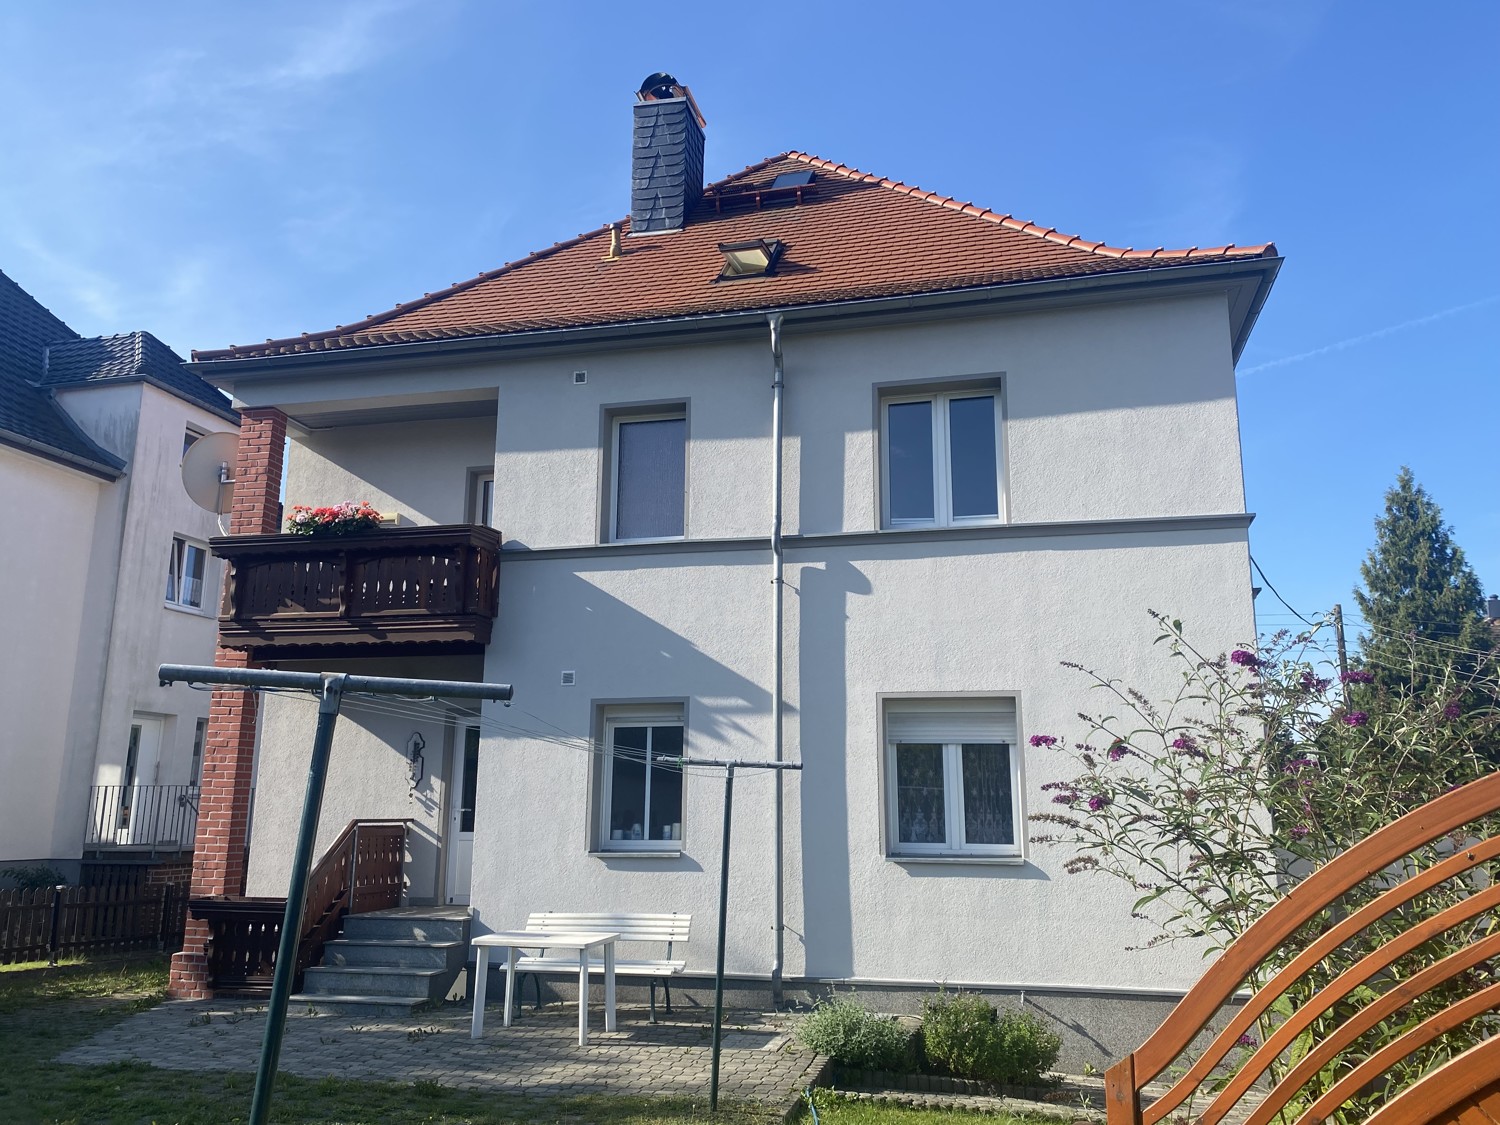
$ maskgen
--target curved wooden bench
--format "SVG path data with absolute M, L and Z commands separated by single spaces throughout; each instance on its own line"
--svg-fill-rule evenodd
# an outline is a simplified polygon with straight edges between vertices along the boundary
M 1500 835 L 1473 841 L 1436 864 L 1410 875 L 1328 929 L 1249 998 L 1199 1056 L 1161 1097 L 1142 1109 L 1141 1090 L 1181 1055 L 1254 971 L 1303 926 L 1364 880 L 1392 873 L 1393 863 L 1500 809 L 1500 772 L 1438 797 L 1392 823 L 1312 873 L 1228 947 L 1146 1043 L 1106 1072 L 1108 1125 L 1157 1125 L 1183 1105 L 1289 988 L 1350 939 L 1417 896 L 1500 857 Z M 1500 983 L 1460 997 L 1363 1058 L 1345 1057 L 1359 1037 L 1427 993 L 1500 954 L 1500 933 L 1471 925 L 1471 943 L 1409 977 L 1359 1008 L 1268 1089 L 1244 1119 L 1244 1125 L 1268 1125 L 1330 1062 L 1345 1061 L 1349 1071 L 1306 1109 L 1299 1122 L 1318 1123 L 1414 1052 L 1469 1019 L 1500 1008 Z M 1256 1048 L 1194 1121 L 1200 1125 L 1217 1125 L 1255 1087 L 1275 1059 L 1322 1016 L 1404 956 L 1437 935 L 1500 908 L 1500 882 L 1474 891 L 1453 905 L 1384 942 L 1315 993 Z M 1428 1125 L 1485 1120 L 1480 1111 L 1500 1119 L 1500 1037 L 1455 1056 L 1394 1097 L 1367 1120 L 1367 1125 Z

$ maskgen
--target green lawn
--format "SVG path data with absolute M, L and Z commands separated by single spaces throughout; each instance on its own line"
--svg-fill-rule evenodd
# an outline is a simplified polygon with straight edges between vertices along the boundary
M 138 1011 L 158 1003 L 164 995 L 167 965 L 161 960 L 113 963 L 0 973 L 0 1122 L 11 1125 L 229 1125 L 246 1120 L 252 1084 L 251 1074 L 166 1071 L 135 1063 L 88 1068 L 50 1063 L 58 1053 Z M 423 1084 L 376 1084 L 328 1078 L 313 1080 L 284 1075 L 277 1082 L 271 1118 L 280 1125 L 506 1125 L 553 1122 L 608 1125 L 679 1125 L 711 1121 L 734 1125 L 767 1121 L 766 1117 L 733 1108 L 710 1116 L 702 1102 L 632 1098 L 531 1098 L 457 1091 Z M 882 1107 L 839 1099 L 825 1093 L 819 1097 L 820 1120 L 831 1125 L 912 1125 L 975 1119 L 975 1115 Z M 999 1117 L 985 1118 L 998 1124 L 1037 1125 Z

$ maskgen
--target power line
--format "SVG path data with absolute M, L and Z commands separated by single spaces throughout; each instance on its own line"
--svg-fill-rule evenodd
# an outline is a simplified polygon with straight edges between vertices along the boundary
M 1298 619 L 1311 628 L 1315 629 L 1319 627 L 1296 610 L 1282 597 L 1267 577 L 1265 573 L 1251 554 L 1250 562 L 1267 587 L 1280 603 Z

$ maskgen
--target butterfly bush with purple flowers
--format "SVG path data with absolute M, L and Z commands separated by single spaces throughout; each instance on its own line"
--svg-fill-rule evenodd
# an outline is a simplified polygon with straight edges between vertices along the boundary
M 1373 676 L 1357 667 L 1341 674 L 1323 659 L 1326 638 L 1318 630 L 1216 654 L 1195 648 L 1181 622 L 1152 612 L 1162 656 L 1176 667 L 1180 686 L 1171 698 L 1156 700 L 1110 676 L 1064 661 L 1103 697 L 1097 713 L 1080 713 L 1081 734 L 1055 730 L 1030 738 L 1034 752 L 1065 756 L 1078 772 L 1043 786 L 1051 801 L 1033 816 L 1038 861 L 1047 866 L 1059 852 L 1064 871 L 1125 881 L 1138 895 L 1130 913 L 1154 932 L 1147 945 L 1188 938 L 1210 951 L 1227 946 L 1311 872 L 1394 819 L 1451 789 L 1485 775 L 1500 758 L 1500 682 L 1493 662 L 1468 673 L 1440 666 L 1425 691 L 1404 693 L 1377 688 Z M 1341 947 L 1283 997 L 1293 1006 L 1411 921 L 1400 909 Z M 1437 862 L 1463 841 L 1446 838 L 1367 882 L 1339 902 L 1346 915 L 1375 897 L 1398 869 L 1408 874 Z M 1331 923 L 1326 917 L 1304 928 L 1246 982 L 1258 987 Z M 1460 934 L 1440 936 L 1391 968 L 1393 981 L 1468 943 Z M 1424 918 L 1471 892 L 1463 880 L 1451 880 L 1412 901 Z M 1433 1052 L 1478 1041 L 1472 1037 L 1500 1029 L 1480 1019 L 1436 1041 Z M 1240 1039 L 1245 1059 L 1270 1035 L 1289 1007 Z M 1452 987 L 1472 990 L 1500 980 L 1487 967 L 1462 973 Z M 1437 1056 L 1419 1051 L 1407 1067 L 1413 1075 Z M 1470 826 L 1468 839 L 1500 832 L 1499 824 Z M 1273 1076 L 1290 1063 L 1270 1061 Z

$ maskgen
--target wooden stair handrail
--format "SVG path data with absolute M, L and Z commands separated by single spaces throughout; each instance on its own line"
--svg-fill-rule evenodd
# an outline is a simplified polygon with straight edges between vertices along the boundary
M 1482 841 L 1392 889 L 1335 927 L 1341 937 L 1325 934 L 1272 979 L 1214 1040 L 1207 1052 L 1143 1115 L 1139 1091 L 1182 1053 L 1254 970 L 1292 934 L 1343 894 L 1414 850 L 1500 808 L 1500 775 L 1499 771 L 1443 795 L 1381 829 L 1317 870 L 1274 906 L 1221 954 L 1203 977 L 1140 1048 L 1109 1069 L 1105 1080 L 1110 1124 L 1155 1125 L 1188 1097 L 1243 1033 L 1289 985 L 1356 931 L 1431 887 L 1500 854 L 1500 837 Z M 1215 1122 L 1222 1110 L 1243 1092 L 1296 1034 L 1280 1034 L 1294 1022 L 1306 1026 L 1360 981 L 1351 979 L 1339 993 L 1332 984 L 1317 994 L 1325 1003 L 1307 1005 L 1260 1047 L 1203 1117 Z M 1430 937 L 1463 919 L 1457 917 L 1433 930 L 1434 919 L 1415 929 Z M 1492 897 L 1494 887 L 1459 906 Z M 1345 982 L 1356 970 L 1349 970 L 1334 983 Z M 1463 916 L 1470 917 L 1484 909 L 1479 905 Z M 1387 948 L 1406 945 L 1405 936 Z M 1398 948 L 1383 965 L 1402 955 Z M 1461 912 L 1452 907 L 1439 918 Z
M 309 966 L 338 928 L 346 914 L 353 912 L 357 893 L 361 832 L 373 829 L 400 827 L 403 845 L 411 820 L 351 820 L 324 854 L 310 873 L 308 895 L 301 918 L 296 969 L 299 974 Z

